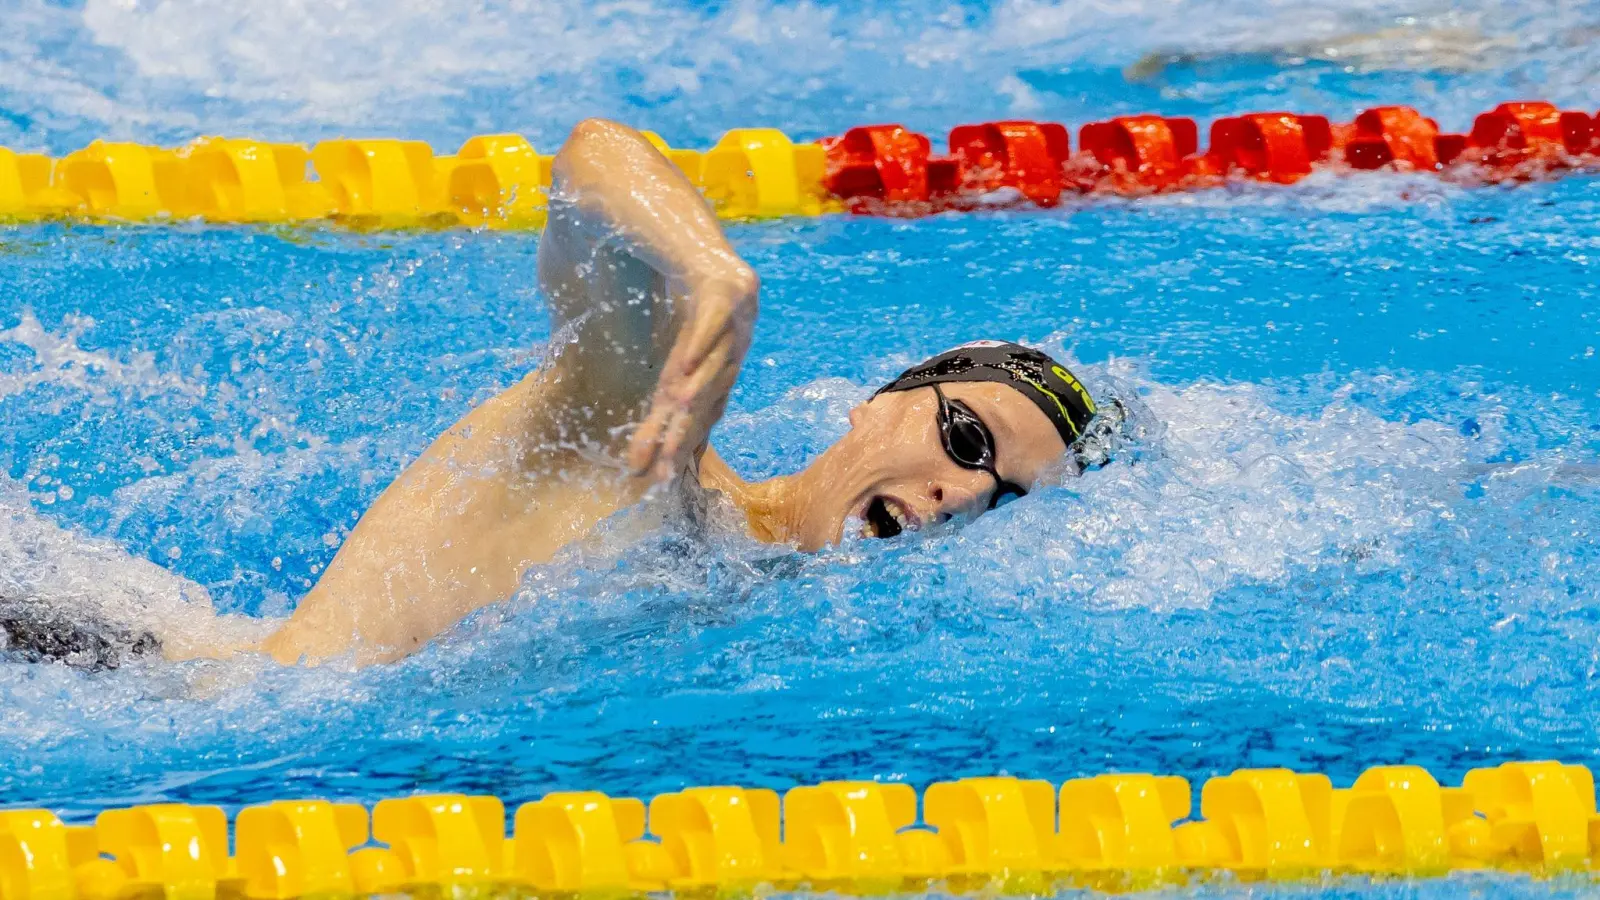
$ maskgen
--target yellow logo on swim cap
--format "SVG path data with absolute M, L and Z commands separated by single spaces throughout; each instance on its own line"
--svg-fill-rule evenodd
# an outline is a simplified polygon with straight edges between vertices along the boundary
M 1054 364 L 1052 368 L 1052 372 L 1074 389 L 1083 401 L 1091 416 L 1097 412 L 1096 405 L 1084 386 L 1067 370 L 1059 364 Z

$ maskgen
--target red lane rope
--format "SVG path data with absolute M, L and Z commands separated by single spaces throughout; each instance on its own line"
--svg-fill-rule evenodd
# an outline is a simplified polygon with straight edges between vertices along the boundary
M 1331 124 L 1326 117 L 1282 112 L 1254 113 L 1220 119 L 1211 124 L 1208 148 L 1200 150 L 1197 122 L 1187 117 L 1125 116 L 1082 125 L 1074 152 L 1067 128 L 1059 123 L 1012 120 L 958 126 L 949 133 L 947 154 L 935 155 L 928 137 L 894 124 L 861 126 L 822 141 L 827 153 L 826 189 L 857 213 L 907 215 L 986 205 L 1002 189 L 1041 206 L 1053 206 L 1070 193 L 1136 195 L 1207 188 L 1238 177 L 1282 184 L 1295 183 L 1321 165 L 1361 170 L 1431 171 L 1460 182 L 1495 182 L 1546 177 L 1559 171 L 1600 167 L 1600 114 L 1561 110 L 1547 102 L 1507 102 L 1477 117 L 1469 134 L 1442 133 L 1435 121 L 1406 106 L 1386 106 L 1365 110 L 1349 124 Z

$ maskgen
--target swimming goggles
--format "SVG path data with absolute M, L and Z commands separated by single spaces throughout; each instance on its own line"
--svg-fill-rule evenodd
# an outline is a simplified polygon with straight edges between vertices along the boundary
M 1003 479 L 995 468 L 996 450 L 993 434 L 978 415 L 962 401 L 947 399 L 937 382 L 932 385 L 939 402 L 937 418 L 941 440 L 945 451 L 952 461 L 966 469 L 986 472 L 996 480 L 996 487 L 990 498 L 988 509 L 993 510 L 1005 499 L 1024 496 L 1027 490 Z

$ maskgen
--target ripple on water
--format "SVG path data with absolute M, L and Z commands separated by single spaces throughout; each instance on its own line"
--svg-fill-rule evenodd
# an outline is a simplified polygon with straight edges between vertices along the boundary
M 0 784 L 7 793 L 82 815 L 101 805 L 162 798 L 240 804 L 285 794 L 369 798 L 419 789 L 491 790 L 517 802 L 558 786 L 643 795 L 691 782 L 786 784 L 841 776 L 930 780 L 999 770 L 1058 779 L 1115 767 L 1203 775 L 1244 765 L 1295 765 L 1349 778 L 1366 764 L 1413 760 L 1449 777 L 1496 757 L 1590 758 L 1595 748 L 1597 429 L 1591 265 L 1581 243 L 1600 228 L 1589 182 L 1322 208 L 1326 185 L 1152 206 L 1107 204 L 1053 214 L 991 214 L 907 223 L 837 219 L 736 228 L 733 237 L 765 277 L 766 317 L 717 442 L 733 465 L 756 477 L 788 470 L 838 436 L 850 406 L 917 357 L 980 335 L 1039 340 L 1132 410 L 1133 439 L 1106 469 L 1052 485 L 967 526 L 805 555 L 670 527 L 635 545 L 605 535 L 528 574 L 521 591 L 406 663 L 367 671 L 279 669 L 263 663 L 140 665 L 105 674 L 0 662 Z M 0 416 L 16 426 L 0 446 L 0 588 L 54 606 L 140 619 L 186 616 L 205 595 L 224 613 L 281 616 L 312 582 L 361 508 L 436 431 L 537 360 L 546 330 L 529 282 L 534 240 L 496 234 L 278 237 L 245 230 L 39 229 L 1 263 Z

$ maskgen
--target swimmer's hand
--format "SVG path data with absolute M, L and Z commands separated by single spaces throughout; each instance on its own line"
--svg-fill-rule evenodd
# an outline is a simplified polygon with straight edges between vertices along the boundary
M 643 419 L 626 423 L 632 433 L 610 428 L 586 437 L 599 443 L 629 433 L 626 445 L 617 448 L 634 476 L 660 483 L 690 469 L 722 411 L 750 342 L 757 309 L 758 278 L 729 244 L 709 204 L 693 184 L 640 133 L 616 123 L 591 118 L 577 126 L 553 162 L 548 226 L 539 246 L 540 283 L 550 305 L 554 332 L 570 325 L 577 331 L 547 368 L 550 382 L 571 391 L 570 406 L 606 416 L 620 410 Z
M 538 246 L 538 282 L 551 318 L 552 339 L 539 369 L 473 410 L 437 439 L 372 503 L 294 616 L 261 647 L 282 663 L 349 656 L 356 664 L 395 658 L 412 652 L 474 610 L 512 595 L 530 564 L 549 562 L 557 552 L 645 493 L 648 483 L 624 475 L 617 462 L 657 481 L 688 471 L 722 409 L 750 342 L 759 281 L 727 241 L 709 204 L 690 180 L 638 132 L 613 122 L 593 118 L 577 125 L 552 163 L 547 226 Z
M 759 280 L 752 268 L 736 258 L 719 260 L 714 270 L 692 274 L 684 279 L 689 307 L 682 327 L 663 366 L 648 412 L 629 443 L 627 461 L 634 475 L 661 483 L 688 469 L 725 409 L 726 401 L 750 344 L 759 306 Z

